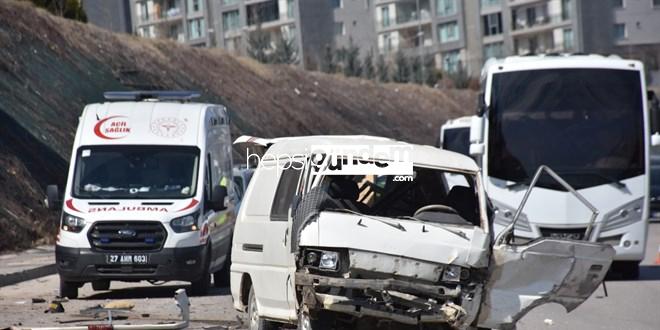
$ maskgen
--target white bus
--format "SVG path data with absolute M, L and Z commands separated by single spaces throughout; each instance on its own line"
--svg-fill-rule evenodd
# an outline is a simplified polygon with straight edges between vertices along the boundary
M 513 240 L 522 243 L 541 237 L 580 239 L 611 244 L 617 252 L 613 268 L 627 278 L 636 278 L 639 273 L 639 262 L 644 258 L 649 208 L 649 183 L 650 115 L 648 109 L 643 64 L 638 61 L 595 55 L 537 55 L 488 60 L 482 72 L 483 92 L 480 96 L 478 116 L 473 120 L 470 139 L 470 153 L 481 164 L 485 187 L 494 209 L 494 230 L 496 235 L 512 222 L 515 213 L 540 166 L 545 165 L 555 172 L 576 190 L 599 211 L 591 226 L 591 211 L 547 173 L 540 175 L 516 223 Z
M 450 119 L 444 124 L 441 127 L 437 144 L 439 148 L 460 153 L 469 156 L 469 145 L 470 147 L 469 139 L 472 120 L 472 116 L 465 116 L 454 119 Z

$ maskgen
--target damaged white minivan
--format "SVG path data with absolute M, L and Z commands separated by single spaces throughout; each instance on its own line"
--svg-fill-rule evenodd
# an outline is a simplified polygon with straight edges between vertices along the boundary
M 312 136 L 270 139 L 240 137 L 235 143 L 248 144 L 249 150 L 264 149 L 239 213 L 233 239 L 231 274 L 231 291 L 236 309 L 248 312 L 249 329 L 268 329 L 275 323 L 297 324 L 300 329 L 365 328 L 512 328 L 522 316 L 538 305 L 555 301 L 571 312 L 599 286 L 611 264 L 615 251 L 608 245 L 588 242 L 541 238 L 520 246 L 509 240 L 513 228 L 496 239 L 492 235 L 486 198 L 476 164 L 469 157 L 428 146 L 414 145 L 383 138 L 363 136 Z M 369 154 L 369 151 L 405 148 L 409 168 L 404 175 L 382 174 L 384 168 L 403 163 L 382 152 Z M 319 146 L 343 148 L 325 148 L 326 152 L 317 152 Z

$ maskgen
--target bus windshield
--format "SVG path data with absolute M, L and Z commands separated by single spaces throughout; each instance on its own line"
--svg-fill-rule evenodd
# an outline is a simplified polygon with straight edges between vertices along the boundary
M 643 97 L 640 72 L 630 70 L 601 69 L 554 69 L 500 73 L 493 75 L 488 136 L 488 174 L 493 177 L 518 183 L 528 183 L 540 165 L 546 165 L 554 170 L 576 189 L 617 182 L 644 173 L 644 142 Z M 562 189 L 548 176 L 541 178 L 538 185 L 549 189 Z
M 77 198 L 88 199 L 174 199 L 189 198 L 195 195 L 199 162 L 199 148 L 189 146 L 140 146 L 110 145 L 108 146 L 98 146 L 80 147 L 77 154 L 75 172 L 72 195 Z

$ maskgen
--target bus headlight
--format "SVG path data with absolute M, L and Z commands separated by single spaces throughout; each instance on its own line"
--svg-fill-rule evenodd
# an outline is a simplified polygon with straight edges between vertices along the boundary
M 492 203 L 495 209 L 494 216 L 494 223 L 503 226 L 507 226 L 512 222 L 515 213 L 515 209 L 504 204 L 491 200 Z M 521 213 L 515 225 L 514 229 L 518 231 L 522 231 L 531 232 L 531 227 L 530 227 L 528 219 L 524 213 Z
M 200 230 L 197 224 L 199 212 L 194 212 L 194 213 L 173 219 L 170 221 L 170 225 L 176 233 L 181 233 Z
M 86 223 L 84 219 L 82 218 L 71 215 L 63 211 L 62 218 L 62 224 L 61 229 L 65 231 L 76 233 L 81 232 L 84 227 Z
M 604 217 L 604 223 L 601 232 L 609 231 L 629 225 L 642 219 L 644 198 L 641 197 L 626 204 L 608 213 Z

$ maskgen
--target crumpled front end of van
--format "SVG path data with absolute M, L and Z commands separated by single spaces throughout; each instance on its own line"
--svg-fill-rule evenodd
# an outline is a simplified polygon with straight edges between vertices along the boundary
M 350 315 L 357 318 L 366 317 L 413 325 L 432 323 L 442 323 L 458 329 L 472 324 L 478 312 L 483 285 L 487 277 L 486 250 L 472 244 L 482 239 L 468 232 L 462 232 L 467 238 L 460 237 L 441 228 L 406 221 L 397 229 L 398 222 L 356 215 L 322 212 L 318 218 L 302 229 L 297 257 L 297 267 L 295 282 L 301 307 L 312 314 L 322 311 L 330 311 Z

